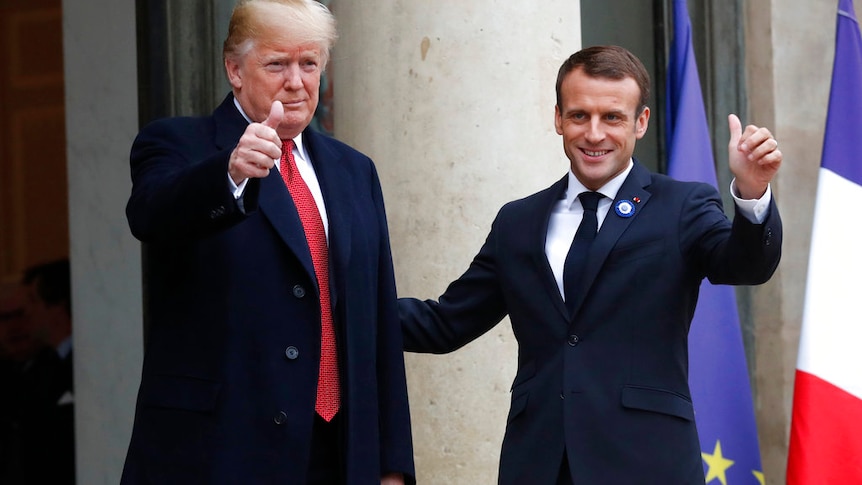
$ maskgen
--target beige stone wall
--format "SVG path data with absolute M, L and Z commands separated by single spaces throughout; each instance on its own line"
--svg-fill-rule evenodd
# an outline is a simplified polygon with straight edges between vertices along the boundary
M 580 47 L 579 3 L 567 1 L 532 2 L 458 1 L 409 2 L 379 0 L 336 3 L 335 12 L 340 21 L 340 39 L 333 55 L 336 136 L 368 153 L 377 162 L 386 199 L 400 296 L 435 298 L 465 270 L 482 243 L 501 204 L 545 187 L 563 175 L 568 165 L 553 126 L 555 76 L 561 62 Z M 421 483 L 448 484 L 490 484 L 496 481 L 499 454 L 516 364 L 517 349 L 507 320 L 467 347 L 444 356 L 406 354 L 417 469 Z

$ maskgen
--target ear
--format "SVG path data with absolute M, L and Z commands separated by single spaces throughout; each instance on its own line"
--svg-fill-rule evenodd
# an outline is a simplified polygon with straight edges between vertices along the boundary
M 562 127 L 562 122 L 561 113 L 559 107 L 560 106 L 555 105 L 555 127 L 557 134 L 561 135 L 563 134 Z
M 640 139 L 644 136 L 646 132 L 648 127 L 648 123 L 650 115 L 650 111 L 649 107 L 644 107 L 643 111 L 638 117 L 636 123 L 636 139 Z
M 224 60 L 225 70 L 229 81 L 231 85 L 234 89 L 240 89 L 242 86 L 241 64 L 236 59 L 225 57 Z

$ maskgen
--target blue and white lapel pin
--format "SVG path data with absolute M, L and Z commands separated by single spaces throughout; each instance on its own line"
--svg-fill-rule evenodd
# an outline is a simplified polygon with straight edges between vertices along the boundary
M 625 199 L 621 199 L 615 203 L 614 209 L 617 215 L 621 217 L 626 218 L 632 217 L 635 213 L 635 206 L 633 202 L 629 200 Z

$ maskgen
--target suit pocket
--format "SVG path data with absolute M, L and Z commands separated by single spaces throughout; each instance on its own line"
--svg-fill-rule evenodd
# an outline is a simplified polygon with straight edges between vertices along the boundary
M 203 412 L 212 411 L 215 407 L 220 388 L 220 383 L 216 381 L 189 376 L 171 375 L 155 375 L 148 383 L 142 393 L 142 403 L 149 407 L 177 409 Z
M 661 413 L 681 418 L 690 421 L 694 421 L 694 413 L 693 406 L 690 400 L 677 393 L 661 389 L 633 386 L 626 386 L 622 389 L 621 402 L 624 407 Z
M 609 254 L 605 264 L 606 267 L 624 264 L 630 264 L 644 258 L 650 258 L 663 252 L 665 247 L 663 238 L 646 241 L 639 241 L 636 243 L 629 243 L 622 247 L 617 247 Z

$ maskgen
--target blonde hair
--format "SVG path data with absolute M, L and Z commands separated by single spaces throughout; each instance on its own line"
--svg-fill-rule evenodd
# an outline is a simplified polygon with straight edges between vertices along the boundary
M 273 28 L 292 42 L 299 44 L 313 43 L 320 47 L 323 67 L 328 62 L 330 50 L 337 38 L 335 18 L 326 6 L 314 0 L 239 0 L 233 10 L 228 30 L 228 34 L 223 47 L 223 57 L 237 59 L 248 53 L 257 41 L 266 42 L 272 39 Z M 275 24 L 270 12 L 277 12 L 280 24 Z M 287 7 L 273 10 L 269 7 Z

